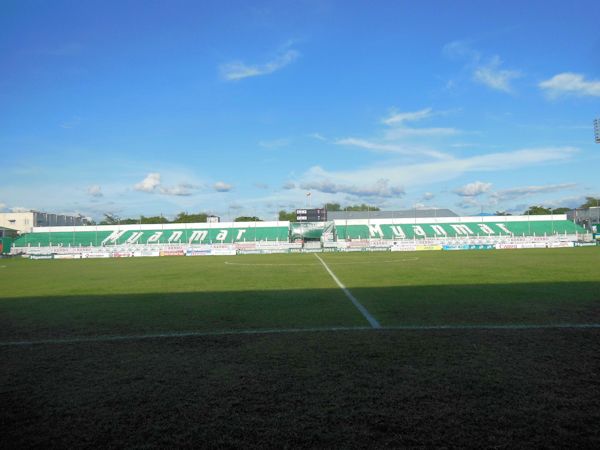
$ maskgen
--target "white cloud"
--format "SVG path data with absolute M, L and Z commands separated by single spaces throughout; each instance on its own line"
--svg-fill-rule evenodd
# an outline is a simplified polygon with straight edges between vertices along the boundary
M 33 211 L 31 210 L 33 209 L 24 207 L 17 206 L 15 207 L 10 208 L 10 209 L 11 212 L 16 213 L 26 212 Z
M 343 138 L 345 139 L 340 139 L 335 142 L 337 145 L 352 146 L 362 148 L 376 152 L 401 154 L 409 156 L 424 155 L 440 159 L 444 159 L 450 157 L 447 154 L 437 151 L 413 145 L 384 143 L 375 142 L 364 139 L 352 138 Z
M 309 137 L 322 141 L 327 141 L 327 138 L 326 138 L 322 135 L 319 133 L 312 133 L 308 135 Z
M 467 59 L 475 61 L 479 59 L 481 55 L 478 51 L 474 50 L 467 41 L 457 40 L 445 44 L 442 50 L 443 53 L 447 58 L 456 60 L 459 59 Z
M 473 49 L 467 41 L 454 41 L 447 44 L 443 47 L 443 54 L 450 59 L 455 60 L 461 60 L 465 61 L 464 70 L 472 74 L 473 80 L 490 88 L 511 94 L 512 90 L 511 81 L 522 76 L 521 71 L 501 69 L 502 61 L 498 55 L 494 55 L 484 63 L 484 55 L 480 52 Z M 457 86 L 455 80 L 449 80 L 446 87 L 451 89 Z
M 179 183 L 173 186 L 166 186 L 161 184 L 161 174 L 156 172 L 150 173 L 140 182 L 134 185 L 135 190 L 148 193 L 157 193 L 169 196 L 191 196 L 198 187 L 197 185 L 185 182 Z
M 296 60 L 301 55 L 298 51 L 291 49 L 287 49 L 279 54 L 272 60 L 263 64 L 255 65 L 248 65 L 242 62 L 232 62 L 220 66 L 220 70 L 223 78 L 229 81 L 233 81 L 251 77 L 270 74 L 285 67 Z
M 7 205 L 4 203 L 0 202 L 0 211 L 4 210 L 5 209 Z
M 494 56 L 488 64 L 476 66 L 473 75 L 474 80 L 493 89 L 509 93 L 512 92 L 511 80 L 520 77 L 521 73 L 519 71 L 500 69 L 502 62 L 498 56 Z
M 431 200 L 436 196 L 433 193 L 429 192 L 425 192 L 422 197 L 423 202 L 424 201 L 428 201 Z
M 291 190 L 296 188 L 296 184 L 293 182 L 289 181 L 285 183 L 284 184 L 282 187 L 284 190 Z
M 402 196 L 406 193 L 403 188 L 399 186 L 395 186 L 391 185 L 389 180 L 381 178 L 370 184 L 339 184 L 326 180 L 319 180 L 303 183 L 301 186 L 302 189 L 311 190 L 315 190 L 320 192 L 332 194 L 345 193 L 362 197 L 398 197 Z
M 386 162 L 376 166 L 347 171 L 329 171 L 317 166 L 312 168 L 303 175 L 303 184 L 323 185 L 327 188 L 327 184 L 335 186 L 355 186 L 361 189 L 367 189 L 379 180 L 387 180 L 389 186 L 415 186 L 450 180 L 466 173 L 477 172 L 489 172 L 505 170 L 511 170 L 522 167 L 567 160 L 576 153 L 577 149 L 570 147 L 552 147 L 546 148 L 521 149 L 509 152 L 493 153 L 463 158 L 451 158 L 423 163 L 409 164 L 404 164 L 396 162 Z
M 283 139 L 266 140 L 262 140 L 258 142 L 258 145 L 263 148 L 268 149 L 276 149 L 288 146 L 291 142 L 291 140 L 290 139 L 282 138 Z
M 156 188 L 160 185 L 161 181 L 161 177 L 160 173 L 149 173 L 142 181 L 134 185 L 134 189 L 140 191 L 149 193 L 154 192 Z
M 600 80 L 586 80 L 583 75 L 575 73 L 566 72 L 564 73 L 560 73 L 549 79 L 539 83 L 539 87 L 545 91 L 550 97 L 554 98 L 565 95 L 584 96 L 600 96 Z
M 426 108 L 421 110 L 412 112 L 392 112 L 390 116 L 382 120 L 383 124 L 389 125 L 404 124 L 405 122 L 422 120 L 431 116 L 432 114 L 432 108 Z
M 179 196 L 188 196 L 192 195 L 197 188 L 198 187 L 194 185 L 189 183 L 181 183 L 174 186 L 159 186 L 159 192 L 164 195 Z
M 463 197 L 460 202 L 456 203 L 457 206 L 464 209 L 470 209 L 474 207 L 480 207 L 483 205 L 474 197 Z
M 228 192 L 232 190 L 233 186 L 230 184 L 220 181 L 218 181 L 213 185 L 213 189 L 218 192 Z
M 564 183 L 562 184 L 557 184 L 537 186 L 527 186 L 501 190 L 492 194 L 492 196 L 500 201 L 509 200 L 542 193 L 554 192 L 576 188 L 578 184 L 572 183 Z
M 487 183 L 479 181 L 475 181 L 475 182 L 467 184 L 455 190 L 454 192 L 459 195 L 465 197 L 474 197 L 478 196 L 487 192 L 491 189 L 492 185 L 491 183 Z
M 103 194 L 99 185 L 92 185 L 87 188 L 87 191 L 86 191 L 89 196 L 98 198 L 103 196 Z
M 454 128 L 446 127 L 417 128 L 402 127 L 398 127 L 386 131 L 385 138 L 389 140 L 394 140 L 411 137 L 425 137 L 448 136 L 460 135 L 461 131 Z

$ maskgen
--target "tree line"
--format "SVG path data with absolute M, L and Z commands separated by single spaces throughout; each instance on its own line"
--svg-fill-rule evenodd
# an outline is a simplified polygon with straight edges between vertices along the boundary
M 211 215 L 206 213 L 197 213 L 189 214 L 185 212 L 181 212 L 175 216 L 173 220 L 170 220 L 162 215 L 156 216 L 142 216 L 135 218 L 122 218 L 116 215 L 108 213 L 104 213 L 104 219 L 97 224 L 102 225 L 136 224 L 156 224 L 179 223 L 205 223 Z M 234 219 L 235 222 L 241 222 L 262 221 L 260 218 L 253 216 L 241 216 Z
M 535 205 L 528 208 L 524 213 L 524 215 L 541 215 L 560 214 L 564 214 L 573 209 L 573 208 L 562 207 L 556 208 L 547 208 L 541 205 Z M 600 197 L 586 197 L 586 201 L 576 209 L 586 209 L 592 207 L 596 207 L 600 206 Z
M 195 213 L 179 212 L 172 221 L 162 215 L 154 216 L 142 216 L 135 218 L 122 218 L 114 214 L 104 213 L 104 219 L 97 224 L 102 225 L 133 224 L 156 224 L 179 223 L 205 223 L 210 215 L 207 213 Z M 342 206 L 338 203 L 326 203 L 323 207 L 329 211 L 380 211 L 380 208 L 371 205 L 361 204 Z M 551 208 L 545 207 L 541 205 L 533 205 L 522 214 L 527 215 L 539 215 L 564 214 L 572 209 L 567 207 Z M 586 201 L 577 209 L 583 209 L 600 206 L 600 197 L 586 197 Z M 295 211 L 280 210 L 278 217 L 280 221 L 296 221 L 296 215 Z M 264 221 L 256 216 L 239 216 L 234 219 L 234 222 L 245 222 Z M 509 213 L 497 211 L 495 215 L 510 215 Z

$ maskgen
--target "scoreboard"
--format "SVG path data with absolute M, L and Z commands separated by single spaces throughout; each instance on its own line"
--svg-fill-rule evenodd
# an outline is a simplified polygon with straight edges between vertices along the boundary
M 296 222 L 318 222 L 327 220 L 327 214 L 326 209 L 322 208 L 316 209 L 296 209 Z

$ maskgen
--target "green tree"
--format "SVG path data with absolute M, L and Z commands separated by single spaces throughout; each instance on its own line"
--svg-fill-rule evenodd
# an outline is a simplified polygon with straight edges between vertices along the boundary
M 137 223 L 146 224 L 160 224 L 169 223 L 169 220 L 162 216 L 162 215 L 160 216 L 151 216 L 149 217 L 141 216 L 139 222 Z
M 109 213 L 104 213 L 104 219 L 100 221 L 99 225 L 114 225 L 119 223 L 119 219 L 116 215 Z
M 526 215 L 548 215 L 552 213 L 551 209 L 543 207 L 544 206 L 531 206 L 528 210 L 523 213 Z
M 362 203 L 364 204 L 356 205 L 350 205 L 343 209 L 350 211 L 380 211 L 380 208 L 373 206 L 369 205 Z
M 324 208 L 328 211 L 340 211 L 341 209 L 341 207 L 339 203 L 326 203 L 324 206 Z
M 234 219 L 234 222 L 253 222 L 262 221 L 261 219 L 255 216 L 241 216 Z
M 598 197 L 586 197 L 586 202 L 579 207 L 581 208 L 585 208 L 596 207 L 600 206 L 600 198 Z
M 208 215 L 205 213 L 189 214 L 185 212 L 180 212 L 173 221 L 175 223 L 202 223 L 207 222 Z
M 566 214 L 569 210 L 570 212 L 571 208 L 561 207 L 560 208 L 556 208 L 552 210 L 552 214 Z
M 284 210 L 280 210 L 279 213 L 279 220 L 282 221 L 290 221 L 295 222 L 296 220 L 296 215 L 295 211 L 289 212 L 288 212 Z

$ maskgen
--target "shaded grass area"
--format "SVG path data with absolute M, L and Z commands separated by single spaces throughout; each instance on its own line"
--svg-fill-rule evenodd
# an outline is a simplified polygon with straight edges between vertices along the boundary
M 0 373 L 2 401 L 0 447 L 181 446 L 279 448 L 287 446 L 310 447 L 361 448 L 410 446 L 545 447 L 596 448 L 600 442 L 600 330 L 369 331 L 150 340 L 131 342 L 59 345 L 0 348 L 4 368 Z
M 202 331 L 229 331 L 253 329 L 369 326 L 367 322 L 338 288 L 326 289 L 198 292 L 194 293 L 165 293 L 12 298 L 0 300 L 0 341 L 31 340 L 50 338 Z M 573 324 L 600 323 L 600 282 L 527 283 L 506 285 L 403 286 L 379 288 L 353 288 L 352 292 L 384 326 L 405 325 L 452 325 Z
M 339 289 L 311 289 L 307 290 L 228 291 L 185 293 L 170 293 L 132 294 L 18 298 L 0 300 L 0 341 L 68 337 L 154 333 L 172 333 L 190 331 L 211 331 L 280 328 L 305 328 L 325 326 L 363 326 L 368 324 Z
M 383 326 L 405 325 L 520 324 L 600 323 L 600 281 L 596 282 L 557 282 L 506 284 L 492 284 L 417 286 L 409 286 L 386 288 L 352 288 L 352 292 Z

